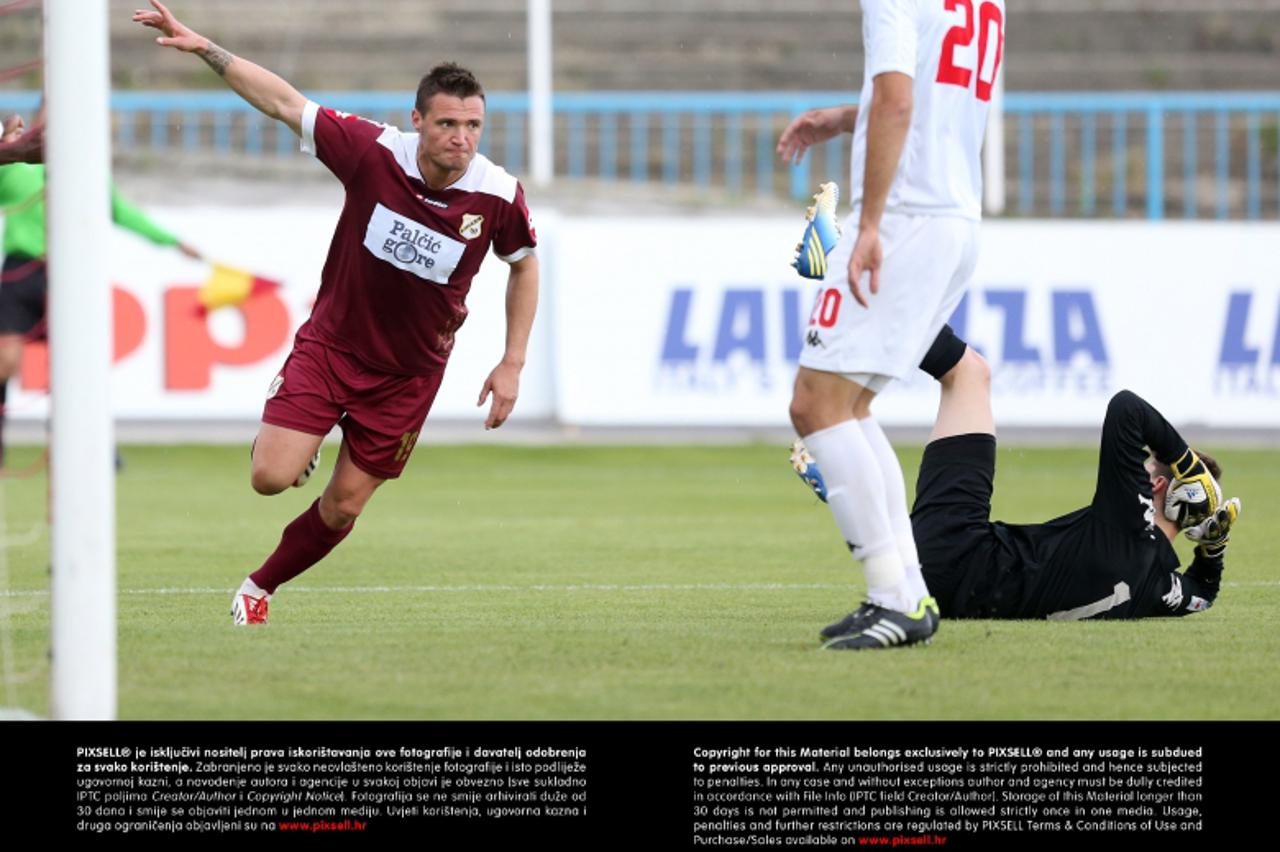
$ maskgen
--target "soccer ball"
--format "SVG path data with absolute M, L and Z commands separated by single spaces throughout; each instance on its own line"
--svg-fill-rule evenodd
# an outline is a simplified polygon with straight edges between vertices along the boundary
M 1199 524 L 1213 513 L 1222 502 L 1221 489 L 1211 477 L 1206 476 L 1187 481 L 1174 479 L 1169 486 L 1165 498 L 1164 514 L 1167 519 L 1177 524 L 1180 530 Z M 1217 493 L 1211 494 L 1210 487 Z

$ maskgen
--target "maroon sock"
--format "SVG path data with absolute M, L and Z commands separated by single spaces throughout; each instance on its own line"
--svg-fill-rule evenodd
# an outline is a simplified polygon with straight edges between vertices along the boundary
M 7 404 L 7 379 L 0 386 L 0 468 L 4 467 L 5 455 L 3 436 L 3 430 L 5 418 L 5 407 Z
M 279 545 L 258 570 L 249 575 L 253 582 L 268 593 L 273 594 L 278 586 L 292 579 L 318 562 L 349 534 L 354 526 L 354 522 L 343 529 L 333 530 L 324 523 L 319 512 L 319 498 L 304 512 L 285 527 Z

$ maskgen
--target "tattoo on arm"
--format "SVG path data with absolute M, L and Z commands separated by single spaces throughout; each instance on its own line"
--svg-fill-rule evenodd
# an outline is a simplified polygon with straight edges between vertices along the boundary
M 210 41 L 207 48 L 199 53 L 201 57 L 219 76 L 224 76 L 227 68 L 235 58 L 231 53 Z

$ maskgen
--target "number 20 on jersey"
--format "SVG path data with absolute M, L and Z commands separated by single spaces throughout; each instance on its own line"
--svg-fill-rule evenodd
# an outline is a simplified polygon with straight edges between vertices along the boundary
M 944 37 L 937 79 L 939 83 L 969 88 L 976 77 L 975 94 L 979 100 L 990 102 L 995 79 L 1002 59 L 1004 38 L 1003 12 L 995 2 L 980 2 L 975 19 L 974 0 L 943 0 L 946 10 L 952 12 L 959 10 L 963 12 L 963 23 L 952 27 Z M 978 67 L 973 69 L 956 63 L 956 52 L 972 45 L 976 34 L 978 44 L 977 57 Z

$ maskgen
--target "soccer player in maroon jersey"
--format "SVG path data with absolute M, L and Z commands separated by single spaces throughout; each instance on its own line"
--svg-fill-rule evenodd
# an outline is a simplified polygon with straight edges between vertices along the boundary
M 471 73 L 453 64 L 439 65 L 421 80 L 411 121 L 416 135 L 317 105 L 273 73 L 232 54 L 181 24 L 161 3 L 151 0 L 156 11 L 136 11 L 132 20 L 163 32 L 156 43 L 198 55 L 253 107 L 289 126 L 301 139 L 302 149 L 320 159 L 345 185 L 346 200 L 330 246 L 312 316 L 299 330 L 291 353 L 270 388 L 253 454 L 252 485 L 261 494 L 276 494 L 304 480 L 324 437 L 337 422 L 345 433 L 331 479 L 320 498 L 285 528 L 278 548 L 243 583 L 232 603 L 235 624 L 266 623 L 268 600 L 278 587 L 316 563 L 344 539 L 377 487 L 402 472 L 437 390 L 458 329 L 466 318 L 465 295 L 490 246 L 510 267 L 505 355 L 483 384 L 479 405 L 493 394 L 485 428 L 498 428 L 513 410 L 536 306 L 538 283 L 536 240 L 519 182 L 477 152 L 485 115 L 484 92 Z

